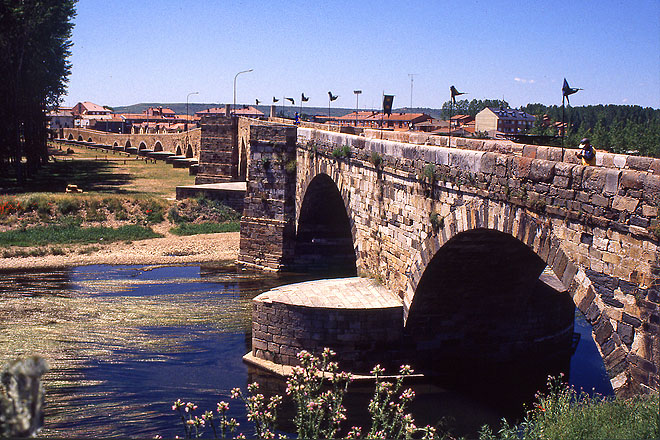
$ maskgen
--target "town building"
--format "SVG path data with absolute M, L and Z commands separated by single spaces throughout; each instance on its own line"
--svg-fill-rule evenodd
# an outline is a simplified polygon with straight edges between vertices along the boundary
M 49 121 L 49 128 L 53 130 L 63 128 L 74 128 L 74 116 L 71 108 L 61 107 L 57 109 L 47 113 L 47 117 Z
M 355 126 L 373 128 L 379 127 L 397 130 L 410 130 L 414 129 L 415 125 L 432 119 L 432 117 L 423 113 L 393 113 L 389 115 L 374 111 L 359 111 L 357 112 L 352 112 L 341 117 L 331 118 L 334 123 L 345 126 Z
M 244 105 L 234 109 L 230 109 L 231 105 L 225 105 L 225 107 L 219 107 L 211 108 L 201 111 L 196 112 L 195 115 L 200 118 L 203 116 L 227 116 L 228 114 L 238 116 L 248 117 L 255 118 L 262 118 L 265 116 L 263 112 L 252 106 L 246 106 Z
M 478 132 L 487 132 L 492 137 L 499 135 L 513 134 L 520 133 L 532 128 L 535 121 L 535 117 L 525 112 L 514 109 L 510 109 L 487 107 L 477 114 L 475 120 L 475 130 Z

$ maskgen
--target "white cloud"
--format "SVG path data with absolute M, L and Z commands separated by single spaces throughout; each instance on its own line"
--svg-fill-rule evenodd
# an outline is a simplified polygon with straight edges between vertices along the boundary
M 519 82 L 525 84 L 534 84 L 536 80 L 532 79 L 527 79 L 516 77 L 515 76 L 514 81 Z

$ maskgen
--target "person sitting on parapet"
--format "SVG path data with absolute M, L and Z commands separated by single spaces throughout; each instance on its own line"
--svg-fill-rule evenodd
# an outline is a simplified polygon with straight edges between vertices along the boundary
M 592 165 L 592 166 L 596 164 L 596 155 L 595 151 L 588 138 L 585 138 L 581 140 L 580 149 L 581 151 L 576 155 L 582 159 L 582 164 L 585 165 Z

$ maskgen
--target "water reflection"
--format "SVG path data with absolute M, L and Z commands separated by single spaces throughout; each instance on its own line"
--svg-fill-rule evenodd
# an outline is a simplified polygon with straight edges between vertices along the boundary
M 0 364 L 30 354 L 40 354 L 48 359 L 52 369 L 45 377 L 47 405 L 45 436 L 68 437 L 152 437 L 157 433 L 167 438 L 184 434 L 170 404 L 178 398 L 196 402 L 201 409 L 214 409 L 216 401 L 229 400 L 230 389 L 258 378 L 267 389 L 283 393 L 283 381 L 248 368 L 240 359 L 250 348 L 251 298 L 275 286 L 303 280 L 303 276 L 254 273 L 238 273 L 232 266 L 176 266 L 172 267 L 110 266 L 89 266 L 74 269 L 43 272 L 27 271 L 0 274 L 0 347 Z M 436 424 L 441 417 L 451 420 L 455 433 L 473 433 L 482 423 L 496 423 L 503 414 L 498 406 L 456 389 L 448 391 L 441 383 L 414 384 L 419 393 L 413 411 L 420 423 Z M 584 334 L 571 361 L 571 382 L 604 393 L 612 392 L 587 324 L 578 319 L 575 330 Z M 347 405 L 356 423 L 365 424 L 361 416 L 374 388 L 355 385 Z M 229 414 L 247 425 L 242 408 L 235 401 Z

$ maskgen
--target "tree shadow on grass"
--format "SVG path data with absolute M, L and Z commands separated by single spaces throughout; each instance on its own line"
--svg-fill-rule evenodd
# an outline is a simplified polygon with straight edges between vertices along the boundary
M 115 172 L 116 166 L 108 162 L 89 160 L 75 160 L 71 161 L 65 161 L 49 162 L 27 179 L 23 186 L 18 186 L 13 168 L 8 175 L 0 175 L 0 193 L 10 194 L 16 194 L 28 192 L 64 192 L 68 184 L 76 185 L 85 192 L 93 191 L 107 193 L 124 193 L 131 192 L 121 188 L 135 180 L 130 174 Z

